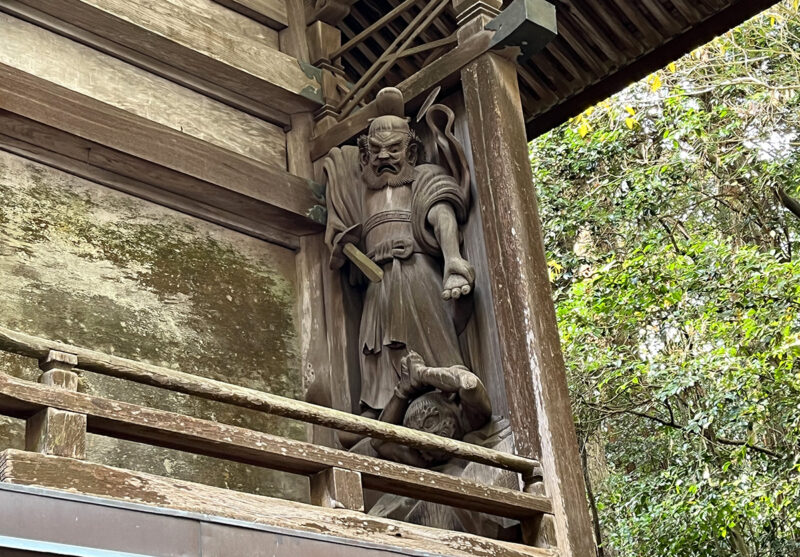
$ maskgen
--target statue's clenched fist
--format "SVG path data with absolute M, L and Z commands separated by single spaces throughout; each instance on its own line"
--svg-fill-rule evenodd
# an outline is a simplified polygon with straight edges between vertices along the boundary
M 467 295 L 471 293 L 474 285 L 475 273 L 473 266 L 465 259 L 458 257 L 445 261 L 442 296 L 443 300 L 458 299 L 463 295 Z

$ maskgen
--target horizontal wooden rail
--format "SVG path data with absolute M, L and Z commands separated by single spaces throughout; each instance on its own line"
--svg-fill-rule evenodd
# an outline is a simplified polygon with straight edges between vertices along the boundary
M 550 499 L 518 491 L 485 485 L 453 476 L 304 442 L 174 413 L 32 383 L 0 373 L 0 413 L 25 418 L 47 407 L 86 415 L 88 432 L 299 474 L 309 476 L 333 467 L 360 472 L 364 487 L 472 510 L 514 518 L 526 518 L 551 511 Z
M 51 350 L 74 354 L 78 360 L 77 369 L 99 373 L 234 405 L 304 422 L 377 438 L 424 450 L 443 451 L 452 456 L 528 475 L 540 468 L 537 461 L 471 444 L 336 410 L 170 369 L 126 359 L 21 333 L 0 327 L 0 349 L 27 357 L 44 359 Z

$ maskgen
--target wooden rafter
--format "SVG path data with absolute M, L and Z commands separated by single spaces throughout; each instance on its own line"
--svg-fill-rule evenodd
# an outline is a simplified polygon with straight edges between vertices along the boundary
M 557 8 L 559 36 L 542 53 L 520 67 L 520 82 L 523 94 L 532 96 L 524 101 L 526 118 L 529 122 L 557 107 L 559 118 L 563 118 L 567 106 L 577 106 L 570 99 L 598 98 L 586 91 L 615 91 L 621 83 L 630 81 L 629 68 L 647 67 L 649 72 L 658 68 L 638 61 L 662 59 L 667 63 L 687 51 L 694 36 L 714 37 L 705 27 L 705 21 L 722 17 L 733 25 L 773 4 L 776 0 L 593 0 L 549 0 Z M 408 55 L 398 57 L 412 62 L 413 70 L 396 64 L 391 73 L 377 84 L 399 83 L 446 52 L 446 47 L 426 48 L 426 44 L 434 45 L 454 32 L 456 27 L 452 14 L 444 11 L 410 46 Z M 353 5 L 353 14 L 361 13 L 365 22 L 380 20 L 382 15 L 404 5 L 404 0 L 360 0 Z M 379 31 L 387 45 L 413 21 L 414 10 L 404 12 Z M 369 43 L 376 60 L 384 48 L 380 43 Z M 365 28 L 357 28 L 355 19 L 351 17 L 351 31 L 359 35 Z M 361 73 L 348 76 L 350 80 L 356 82 Z M 554 120 L 548 116 L 545 120 L 548 124 Z M 529 130 L 541 128 L 530 125 Z
M 352 111 L 377 83 L 391 68 L 399 57 L 398 54 L 408 47 L 421 32 L 426 29 L 448 4 L 450 0 L 436 0 L 425 5 L 409 26 L 401 32 L 388 48 L 384 51 L 375 63 L 365 75 L 361 77 L 350 92 L 341 99 L 337 107 L 340 112 L 340 117 L 345 117 Z

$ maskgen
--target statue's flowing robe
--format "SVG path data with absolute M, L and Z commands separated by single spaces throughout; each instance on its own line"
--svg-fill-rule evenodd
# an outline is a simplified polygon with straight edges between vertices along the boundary
M 400 375 L 400 360 L 410 348 L 420 354 L 428 366 L 464 365 L 452 314 L 452 303 L 441 299 L 443 277 L 440 248 L 434 232 L 427 220 L 428 212 L 436 203 L 445 202 L 452 206 L 458 222 L 463 223 L 468 215 L 469 193 L 441 166 L 425 164 L 415 167 L 413 183 L 393 188 L 410 188 L 410 192 L 386 192 L 387 199 L 406 198 L 408 203 L 395 202 L 380 210 L 367 210 L 366 195 L 382 195 L 380 191 L 368 190 L 362 178 L 356 146 L 332 150 L 324 164 L 327 180 L 328 221 L 325 240 L 332 252 L 331 267 L 340 269 L 346 262 L 341 252 L 342 243 L 353 242 L 384 270 L 382 282 L 367 284 L 360 326 L 359 345 L 361 376 L 361 403 L 375 409 L 382 409 L 391 397 Z

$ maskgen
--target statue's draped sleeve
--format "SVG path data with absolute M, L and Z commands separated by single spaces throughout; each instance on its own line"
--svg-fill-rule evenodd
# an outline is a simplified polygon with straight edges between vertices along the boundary
M 330 268 L 338 269 L 344 265 L 345 259 L 342 250 L 346 243 L 351 242 L 358 245 L 360 238 L 360 226 L 362 222 L 362 211 L 363 189 L 358 147 L 345 146 L 341 148 L 333 148 L 322 163 L 326 181 L 327 223 L 325 241 L 331 252 Z
M 433 229 L 427 219 L 428 213 L 433 206 L 441 202 L 446 202 L 452 206 L 458 222 L 462 224 L 466 222 L 469 210 L 469 190 L 460 184 L 441 166 L 429 164 L 423 164 L 416 167 L 414 189 L 412 200 L 412 225 L 415 238 L 419 246 L 427 253 L 434 255 L 441 255 L 439 244 Z

